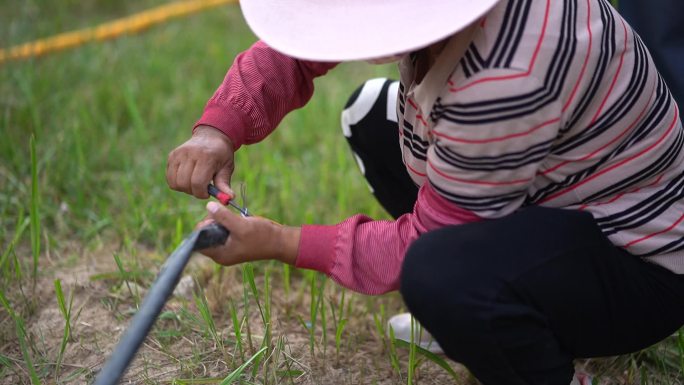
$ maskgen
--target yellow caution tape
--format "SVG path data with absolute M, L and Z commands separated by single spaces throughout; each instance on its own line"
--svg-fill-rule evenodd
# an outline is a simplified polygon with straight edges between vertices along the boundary
M 161 23 L 170 19 L 194 13 L 209 8 L 231 3 L 237 3 L 237 0 L 188 0 L 167 4 L 93 27 L 60 34 L 47 38 L 0 50 L 0 64 L 10 61 L 42 56 L 48 53 L 55 52 L 79 46 L 92 41 L 102 41 L 116 38 L 122 35 L 137 33 L 153 25 Z

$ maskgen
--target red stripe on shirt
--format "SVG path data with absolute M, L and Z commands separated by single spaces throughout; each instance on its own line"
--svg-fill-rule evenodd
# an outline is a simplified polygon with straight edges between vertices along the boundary
M 460 143 L 477 144 L 483 144 L 503 141 L 515 138 L 523 137 L 531 134 L 540 129 L 552 124 L 554 124 L 560 121 L 560 117 L 550 120 L 521 133 L 517 133 L 503 136 L 486 139 L 468 139 L 453 137 L 436 131 L 434 132 L 435 136 L 454 142 Z
M 427 163 L 431 169 L 439 175 L 449 180 L 458 182 L 462 183 L 478 185 L 493 186 L 504 186 L 529 183 L 533 179 L 531 178 L 524 179 L 505 181 L 498 182 L 475 180 L 470 180 L 458 178 L 447 174 L 440 170 L 435 167 L 428 159 Z
M 623 247 L 628 248 L 658 235 L 664 234 L 671 231 L 677 227 L 678 225 L 684 221 L 684 213 L 677 221 L 667 228 L 661 231 L 652 233 L 641 238 L 634 240 L 623 246 Z
M 410 99 L 412 98 L 408 98 L 407 100 L 411 107 L 412 107 L 417 110 L 418 110 L 418 106 Z
M 607 201 L 594 203 L 590 203 L 580 206 L 578 210 L 584 210 L 588 207 L 595 207 L 610 204 L 616 202 L 627 194 L 631 194 L 636 193 L 646 188 L 652 187 L 659 184 L 665 174 L 661 174 L 655 181 L 645 186 L 641 187 L 631 190 L 623 192 L 615 196 Z
M 428 124 L 425 119 L 424 119 L 422 115 L 416 115 L 416 117 L 423 125 L 428 126 Z
M 523 74 L 492 77 L 480 79 L 458 88 L 449 88 L 450 92 L 459 92 L 478 84 L 494 81 L 513 80 L 511 79 L 524 78 L 530 76 L 536 63 L 543 41 L 546 35 L 547 28 L 549 17 L 551 0 L 547 0 L 547 4 L 544 21 L 542 28 L 541 34 L 534 53 L 530 61 L 527 71 Z
M 651 102 L 653 98 L 653 93 L 648 102 L 644 107 L 640 114 L 626 129 L 621 132 L 614 138 L 610 141 L 596 150 L 578 159 L 569 160 L 562 162 L 557 165 L 553 167 L 537 173 L 537 175 L 546 175 L 552 172 L 556 171 L 562 167 L 575 162 L 588 160 L 593 158 L 600 152 L 613 144 L 620 139 L 629 132 L 641 121 L 643 117 L 651 106 Z
M 416 170 L 408 164 L 409 163 L 404 162 L 407 168 L 412 172 L 422 177 L 424 177 L 427 175 L 424 173 L 422 173 Z
M 540 204 L 546 203 L 566 194 L 591 181 L 601 176 L 634 160 L 651 151 L 659 145 L 673 130 L 679 120 L 679 113 L 678 108 L 676 108 L 674 118 L 669 128 L 657 141 L 642 151 L 610 167 L 582 180 L 581 182 L 567 188 L 549 196 L 541 201 Z

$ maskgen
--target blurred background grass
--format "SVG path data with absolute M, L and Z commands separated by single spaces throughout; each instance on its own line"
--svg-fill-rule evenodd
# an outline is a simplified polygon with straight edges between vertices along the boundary
M 46 233 L 54 239 L 67 236 L 83 241 L 106 230 L 167 249 L 178 217 L 188 229 L 202 214 L 202 205 L 190 197 L 168 190 L 164 177 L 166 157 L 169 151 L 189 137 L 191 128 L 237 53 L 247 48 L 256 39 L 245 26 L 236 7 L 222 8 L 155 27 L 144 35 L 127 36 L 112 42 L 93 44 L 34 60 L 10 63 L 0 68 L 1 143 L 2 169 L 2 230 L 11 228 L 19 210 L 28 206 L 28 139 L 34 133 L 37 141 L 41 204 Z M 339 113 L 348 95 L 367 77 L 394 75 L 391 68 L 353 64 L 342 66 L 331 75 L 317 81 L 317 93 L 311 104 L 288 117 L 275 134 L 259 146 L 248 147 L 238 153 L 235 181 L 247 181 L 247 194 L 253 212 L 289 223 L 337 221 L 356 212 L 381 213 L 358 174 L 339 131 Z M 53 32 L 93 23 L 113 15 L 126 14 L 155 2 L 150 0 L 131 7 L 104 1 L 101 9 L 92 5 L 81 10 L 76 2 L 52 3 L 44 8 L 30 2 L 11 1 L 1 7 L 5 23 L 3 46 L 21 42 L 49 33 L 48 21 L 54 19 Z

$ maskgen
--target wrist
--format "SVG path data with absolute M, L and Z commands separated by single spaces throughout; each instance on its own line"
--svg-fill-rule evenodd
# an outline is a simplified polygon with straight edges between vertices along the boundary
M 286 264 L 294 265 L 297 258 L 301 233 L 301 228 L 299 227 L 276 225 L 278 229 L 276 238 L 277 242 L 276 259 Z
M 204 125 L 200 125 L 195 127 L 192 134 L 193 137 L 199 137 L 215 139 L 220 140 L 226 144 L 232 152 L 235 149 L 234 144 L 230 137 L 225 133 L 219 129 L 212 126 Z

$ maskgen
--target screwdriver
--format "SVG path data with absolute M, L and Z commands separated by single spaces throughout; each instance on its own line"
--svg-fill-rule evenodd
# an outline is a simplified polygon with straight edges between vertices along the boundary
M 232 196 L 226 193 L 221 191 L 212 184 L 208 184 L 208 194 L 215 198 L 225 206 L 229 205 L 233 207 L 240 212 L 243 217 L 247 217 L 250 216 L 246 208 L 243 208 L 234 203 Z

